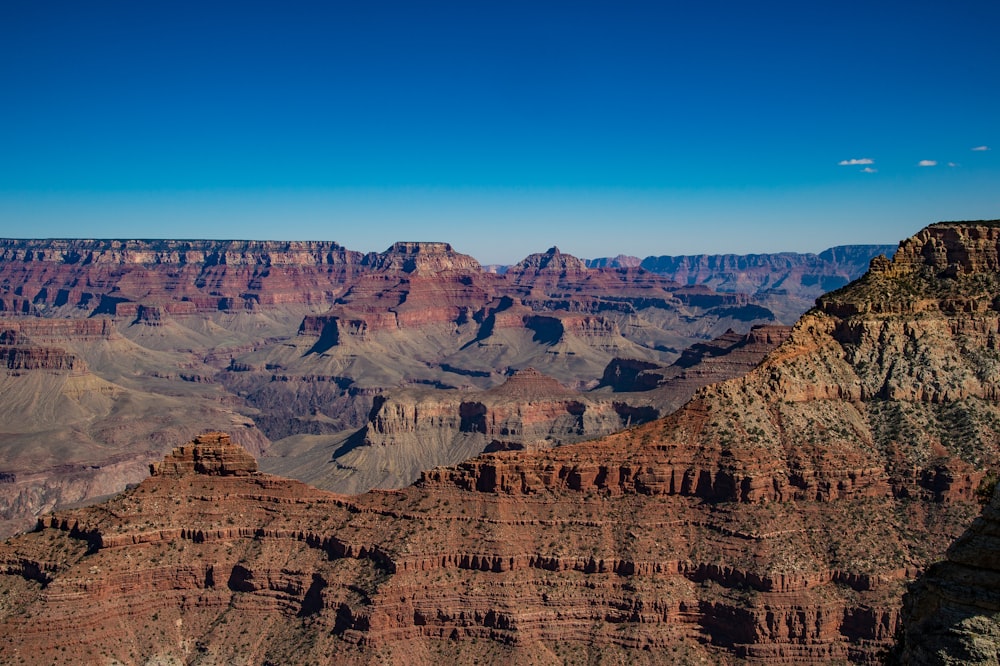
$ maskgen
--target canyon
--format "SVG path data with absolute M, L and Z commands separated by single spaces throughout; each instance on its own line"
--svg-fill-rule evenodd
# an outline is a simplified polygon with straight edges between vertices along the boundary
M 663 415 L 680 405 L 697 386 L 749 369 L 770 347 L 736 344 L 756 326 L 787 326 L 812 303 L 811 295 L 787 290 L 722 291 L 695 280 L 684 284 L 639 266 L 594 267 L 553 247 L 495 273 L 445 243 L 401 242 L 380 253 L 360 253 L 330 242 L 36 239 L 0 239 L 0 353 L 7 363 L 0 381 L 0 454 L 0 536 L 30 527 L 38 515 L 54 508 L 110 494 L 142 479 L 144 469 L 176 443 L 208 430 L 223 430 L 261 459 L 264 469 L 305 478 L 330 490 L 350 492 L 411 483 L 424 468 L 453 463 L 495 446 L 555 445 L 599 435 Z M 587 417 L 555 415 L 551 404 L 521 409 L 510 395 L 502 401 L 510 414 L 503 439 L 467 425 L 426 440 L 427 428 L 419 425 L 420 438 L 397 435 L 391 418 L 380 420 L 386 431 L 375 437 L 378 410 L 410 409 L 413 402 L 455 401 L 457 392 L 486 393 L 484 405 L 517 373 L 531 368 L 552 379 L 555 392 L 574 391 L 580 405 L 594 404 Z M 861 273 L 873 248 L 861 247 L 846 260 L 813 266 L 822 274 Z M 693 351 L 714 341 L 741 354 L 756 349 L 754 359 L 731 363 Z M 645 381 L 629 389 L 604 383 L 606 373 L 642 367 Z M 712 360 L 707 369 L 674 365 L 672 387 L 657 388 L 659 370 L 686 359 Z M 754 270 L 785 270 L 786 256 L 769 263 L 757 258 Z
M 538 367 L 480 387 L 469 379 L 464 431 L 497 439 L 496 451 L 424 471 L 415 484 L 347 496 L 260 471 L 252 456 L 227 433 L 202 433 L 167 455 L 140 484 L 98 505 L 59 508 L 39 518 L 35 529 L 0 544 L 0 660 L 33 663 L 408 663 L 702 663 L 879 663 L 891 648 L 901 620 L 939 602 L 902 602 L 908 584 L 926 571 L 929 590 L 958 590 L 943 560 L 951 543 L 972 527 L 963 545 L 993 533 L 990 512 L 973 526 L 982 494 L 998 461 L 1000 353 L 1000 222 L 934 224 L 901 242 L 893 258 L 875 257 L 863 277 L 824 296 L 787 331 L 734 334 L 770 338 L 776 346 L 750 371 L 699 388 L 674 412 L 603 437 L 547 448 L 522 419 L 519 441 L 503 444 L 502 394 L 508 391 L 530 402 L 537 388 L 552 405 L 579 401 L 579 388 Z M 659 392 L 687 361 L 679 355 L 604 362 L 591 392 L 598 397 Z M 376 297 L 358 290 L 301 341 L 285 338 L 296 349 L 335 349 L 346 329 L 358 344 L 382 321 L 360 305 Z M 455 423 L 452 405 L 423 421 L 408 409 L 421 401 L 387 394 L 359 436 L 356 448 L 390 448 L 404 422 L 419 430 L 436 421 Z M 545 276 L 547 300 L 561 280 L 584 284 L 554 252 L 523 267 L 522 276 L 555 259 L 567 276 Z M 983 550 L 955 545 L 949 559 L 963 566 L 993 567 Z M 533 318 L 511 297 L 482 339 L 495 335 L 509 309 L 515 322 Z M 286 352 L 252 350 L 229 362 L 265 367 Z M 440 307 L 422 315 L 432 326 L 454 302 L 441 295 L 427 301 Z M 618 302 L 597 296 L 579 316 L 596 317 Z M 709 353 L 702 340 L 688 346 L 688 360 L 734 357 Z M 710 290 L 686 293 L 687 302 L 720 303 Z M 529 329 L 551 340 L 565 335 L 565 326 Z M 517 297 L 522 305 L 540 297 L 529 290 Z M 58 372 L 78 372 L 64 359 Z

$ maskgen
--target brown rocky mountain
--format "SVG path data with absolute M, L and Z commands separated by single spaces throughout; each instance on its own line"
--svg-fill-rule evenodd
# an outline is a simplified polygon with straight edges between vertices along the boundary
M 377 395 L 419 388 L 485 390 L 500 386 L 513 371 L 534 367 L 569 388 L 582 391 L 596 387 L 608 363 L 617 357 L 666 366 L 691 344 L 711 340 L 731 328 L 742 332 L 777 319 L 774 313 L 744 294 L 719 294 L 703 286 L 685 286 L 639 268 L 595 270 L 555 249 L 528 258 L 506 276 L 489 272 L 445 243 L 397 243 L 383 253 L 360 254 L 330 242 L 75 240 L 6 240 L 0 240 L 0 322 L 6 331 L 0 344 L 7 366 L 3 386 L 0 474 L 12 482 L 0 487 L 0 535 L 31 524 L 37 514 L 55 506 L 107 494 L 139 480 L 146 465 L 174 443 L 207 429 L 225 429 L 257 455 L 294 450 L 309 438 L 343 438 L 366 424 Z M 346 469 L 352 490 L 391 476 L 370 469 Z M 457 460 L 455 454 L 411 461 L 404 476 L 409 481 L 423 468 Z
M 1000 222 L 935 224 L 902 243 L 893 261 L 876 260 L 862 280 L 824 297 L 765 361 L 745 376 L 704 388 L 673 415 L 600 439 L 539 451 L 502 451 L 426 472 L 413 487 L 346 497 L 260 473 L 219 435 L 178 450 L 141 485 L 101 505 L 58 512 L 41 520 L 37 531 L 10 539 L 0 547 L 1 660 L 33 662 L 307 663 L 334 660 L 345 663 L 604 663 L 800 663 L 876 663 L 896 632 L 905 583 L 938 558 L 979 512 L 975 494 L 986 470 L 997 465 L 1000 304 Z

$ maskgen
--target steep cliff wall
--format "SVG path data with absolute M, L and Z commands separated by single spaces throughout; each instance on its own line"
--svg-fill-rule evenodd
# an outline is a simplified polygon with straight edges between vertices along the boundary
M 181 302 L 189 303 L 192 311 L 251 309 L 261 304 L 328 303 L 342 290 L 342 284 L 359 270 L 364 256 L 331 242 L 123 240 L 24 240 L 0 239 L 0 277 L 7 279 L 0 291 L 0 310 L 40 314 L 54 309 L 96 311 L 107 314 L 135 315 L 126 305 L 134 302 L 152 305 Z

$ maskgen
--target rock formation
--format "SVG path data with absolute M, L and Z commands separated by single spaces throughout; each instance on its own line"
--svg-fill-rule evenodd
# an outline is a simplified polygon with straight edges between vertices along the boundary
M 900 640 L 891 653 L 890 663 L 936 666 L 955 665 L 985 666 L 1000 663 L 1000 492 L 995 491 L 980 516 L 972 525 L 948 550 L 946 559 L 931 566 L 911 588 L 904 597 Z
M 287 663 L 336 659 L 345 663 L 550 662 L 711 663 L 876 663 L 896 632 L 905 584 L 938 558 L 979 512 L 974 495 L 987 469 L 997 465 L 997 400 L 1000 273 L 993 268 L 1000 242 L 1000 223 L 933 225 L 902 245 L 895 261 L 879 260 L 861 281 L 823 298 L 764 362 L 745 376 L 705 388 L 674 415 L 603 438 L 542 451 L 502 451 L 426 472 L 415 486 L 348 498 L 267 475 L 157 475 L 101 506 L 58 511 L 40 520 L 39 529 L 0 545 L 0 659 L 55 663 L 65 651 L 76 662 L 199 660 L 207 662 Z
M 328 302 L 340 290 L 336 287 L 360 268 L 364 256 L 331 242 L 123 240 L 24 240 L 0 239 L 0 274 L 11 279 L 0 291 L 0 310 L 27 314 L 55 309 L 81 309 L 107 314 L 135 315 L 136 303 L 164 306 L 181 314 L 216 310 L 253 309 L 258 304 L 272 305 L 307 302 L 318 298 Z
M 155 476 L 183 476 L 191 474 L 200 474 L 220 476 L 247 476 L 257 472 L 257 462 L 245 449 L 232 443 L 228 433 L 212 432 L 200 435 L 194 438 L 189 445 L 176 448 L 161 461 L 150 464 L 150 475 Z
M 616 359 L 606 367 L 599 387 L 607 387 L 616 392 L 647 391 L 659 388 L 658 395 L 663 397 L 663 414 L 671 412 L 689 399 L 697 388 L 742 375 L 757 365 L 765 355 L 790 336 L 791 326 L 754 326 L 748 333 L 740 334 L 730 330 L 711 341 L 697 343 L 684 351 L 670 367 L 635 359 Z

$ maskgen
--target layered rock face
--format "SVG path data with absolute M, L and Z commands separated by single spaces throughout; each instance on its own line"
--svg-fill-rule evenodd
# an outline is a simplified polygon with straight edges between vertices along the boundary
M 364 312 L 374 297 L 381 301 L 375 311 L 405 305 L 411 292 L 418 298 L 429 285 L 462 294 L 458 300 L 471 300 L 477 310 L 494 298 L 534 294 L 544 300 L 552 298 L 551 289 L 558 287 L 564 298 L 579 290 L 613 300 L 622 287 L 663 299 L 664 293 L 686 290 L 669 279 L 634 269 L 588 269 L 583 261 L 552 248 L 548 253 L 530 256 L 503 276 L 484 271 L 474 258 L 455 252 L 448 243 L 398 242 L 383 253 L 360 254 L 331 242 L 120 240 L 24 240 L 0 239 L 0 278 L 6 278 L 0 290 L 0 312 L 24 314 L 110 314 L 156 321 L 163 314 L 182 315 L 221 311 L 238 311 L 281 306 L 352 306 Z M 471 281 L 489 294 L 464 294 Z M 422 303 L 413 303 L 402 310 L 416 309 Z M 389 302 L 395 294 L 399 302 Z
M 551 445 L 561 436 L 570 441 L 588 435 L 593 436 L 620 429 L 623 425 L 610 403 L 606 405 L 586 395 L 569 390 L 531 367 L 514 373 L 504 384 L 484 392 L 462 393 L 448 396 L 451 400 L 432 394 L 428 396 L 432 402 L 414 402 L 381 396 L 377 401 L 366 430 L 366 445 L 389 446 L 400 444 L 398 440 L 406 435 L 421 432 L 424 437 L 447 431 L 477 433 L 500 445 L 502 437 L 522 445 L 530 445 L 548 439 Z
M 257 472 L 257 462 L 243 447 L 233 444 L 227 433 L 213 432 L 197 436 L 189 445 L 176 448 L 162 461 L 150 464 L 150 475 L 155 476 L 183 476 L 191 474 L 200 474 L 222 476 L 247 476 Z
M 850 245 L 831 248 L 818 254 L 786 252 L 768 254 L 724 255 L 650 256 L 637 263 L 642 268 L 689 286 L 702 285 L 717 292 L 753 295 L 755 303 L 770 310 L 781 323 L 790 323 L 811 306 L 816 298 L 826 292 L 838 288 L 859 277 L 866 271 L 870 260 L 879 255 L 892 256 L 896 247 L 884 245 Z M 629 265 L 628 261 L 595 262 L 595 265 Z
M 0 320 L 0 360 L 4 361 L 9 375 L 17 375 L 21 371 L 39 370 L 68 371 L 77 375 L 85 374 L 88 368 L 85 361 L 59 346 L 59 342 L 71 338 L 75 340 L 109 340 L 117 335 L 112 323 L 106 319 L 64 320 L 21 319 L 10 321 Z
M 901 640 L 892 652 L 890 663 L 925 665 L 988 665 L 1000 663 L 1000 493 L 994 492 L 991 500 L 973 524 L 948 550 L 946 560 L 932 565 L 904 597 Z
M 378 271 L 398 271 L 406 273 L 437 273 L 446 271 L 477 272 L 481 270 L 480 264 L 472 257 L 455 252 L 450 244 L 441 242 L 397 242 L 383 254 L 367 256 L 362 263 Z
M 0 239 L 0 275 L 9 281 L 0 291 L 0 311 L 28 314 L 43 313 L 51 309 L 97 311 L 104 314 L 137 315 L 137 304 L 162 307 L 180 314 L 219 310 L 252 309 L 259 304 L 274 305 L 286 303 L 330 302 L 341 289 L 340 285 L 360 268 L 364 256 L 331 242 L 82 240 L 22 240 Z
M 979 512 L 974 493 L 986 469 L 997 464 L 997 383 L 1000 275 L 986 268 L 1000 243 L 995 224 L 934 224 L 904 244 L 906 259 L 879 261 L 863 280 L 825 298 L 760 366 L 743 377 L 702 389 L 685 407 L 669 417 L 601 439 L 538 452 L 499 452 L 427 472 L 415 487 L 340 497 L 270 476 L 158 475 L 103 506 L 60 512 L 42 520 L 39 530 L 3 544 L 1 659 L 27 654 L 38 663 L 52 663 L 66 646 L 77 661 L 200 659 L 217 662 L 280 663 L 336 659 L 345 663 L 537 662 L 724 663 L 877 663 L 897 628 L 905 583 L 938 558 Z M 69 635 L 48 630 L 71 622 L 81 630 Z

